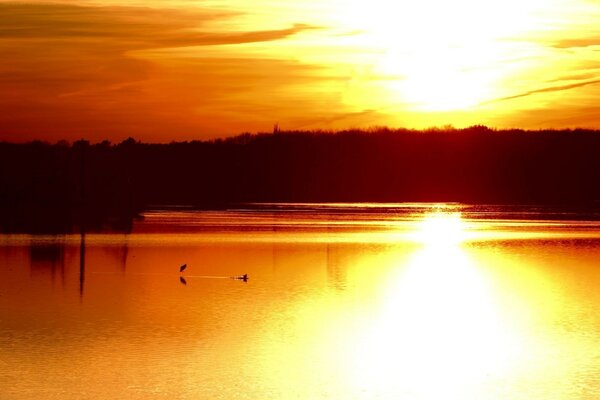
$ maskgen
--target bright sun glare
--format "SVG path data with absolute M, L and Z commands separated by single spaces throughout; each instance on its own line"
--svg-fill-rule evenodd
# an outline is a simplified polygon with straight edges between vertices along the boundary
M 510 367 L 516 346 L 513 338 L 507 335 L 485 275 L 460 245 L 465 236 L 465 229 L 459 213 L 435 212 L 424 217 L 419 224 L 417 235 L 423 245 L 408 261 L 398 265 L 398 275 L 390 280 L 382 298 L 380 312 L 374 319 L 355 355 L 355 378 L 364 388 L 380 388 L 389 393 L 409 393 L 418 399 L 462 399 L 477 393 L 486 394 L 485 382 L 487 376 L 501 374 Z
M 465 223 L 462 219 L 460 213 L 456 212 L 435 212 L 427 215 L 418 221 L 413 237 L 416 241 L 429 246 L 441 247 L 442 246 L 453 246 L 459 244 L 467 239 L 467 228 Z
M 357 27 L 361 33 L 359 41 L 362 46 L 381 51 L 374 72 L 385 80 L 391 101 L 404 104 L 410 108 L 422 111 L 448 111 L 472 108 L 496 95 L 496 89 L 506 77 L 507 71 L 500 67 L 503 60 L 513 56 L 514 45 L 509 40 L 537 27 L 540 23 L 539 11 L 548 3 L 541 0 L 524 1 L 518 0 L 507 0 L 500 2 L 484 2 L 477 0 L 430 0 L 403 2 L 384 0 L 375 0 L 368 2 L 353 0 L 340 5 L 347 25 Z

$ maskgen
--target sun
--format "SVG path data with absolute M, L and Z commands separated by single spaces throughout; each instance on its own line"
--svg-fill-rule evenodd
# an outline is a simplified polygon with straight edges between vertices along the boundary
M 542 24 L 540 13 L 544 6 L 559 0 L 543 1 L 539 0 L 525 1 L 518 0 L 492 1 L 460 0 L 429 0 L 405 2 L 382 0 L 363 1 L 353 0 L 339 4 L 345 24 L 362 32 L 356 43 L 379 53 L 373 64 L 373 74 L 379 77 L 387 89 L 390 103 L 403 105 L 409 109 L 420 111 L 442 111 L 469 110 L 496 96 L 501 83 L 516 71 L 504 65 L 505 61 L 520 55 L 519 48 L 514 39 L 519 38 Z

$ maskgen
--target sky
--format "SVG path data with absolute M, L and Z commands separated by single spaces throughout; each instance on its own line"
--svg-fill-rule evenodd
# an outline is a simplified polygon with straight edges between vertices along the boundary
M 261 0 L 84 0 L 57 2 L 0 0 L 0 140 L 15 141 L 77 139 L 120 141 L 131 136 L 151 143 L 224 137 L 246 132 L 269 132 L 276 123 L 282 130 L 365 128 L 379 126 L 418 128 L 449 125 L 460 127 L 481 124 L 501 128 L 529 128 L 600 127 L 600 3 L 596 0 Z

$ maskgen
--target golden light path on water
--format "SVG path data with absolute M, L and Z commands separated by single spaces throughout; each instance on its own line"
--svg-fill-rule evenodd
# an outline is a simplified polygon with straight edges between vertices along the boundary
M 525 265 L 514 265 L 492 253 L 480 255 L 465 247 L 465 240 L 473 238 L 460 214 L 452 212 L 432 212 L 420 221 L 410 235 L 419 243 L 415 251 L 403 252 L 388 251 L 381 256 L 358 258 L 349 281 L 354 283 L 353 313 L 349 314 L 337 299 L 301 302 L 292 310 L 302 321 L 295 343 L 305 350 L 299 359 L 295 351 L 282 353 L 275 363 L 295 365 L 291 373 L 314 380 L 327 379 L 326 389 L 343 398 L 422 399 L 486 399 L 525 398 L 533 392 L 559 399 L 565 398 L 564 388 L 552 381 L 572 378 L 573 369 L 581 366 L 546 358 L 556 345 L 558 355 L 566 345 L 576 352 L 569 355 L 579 361 L 597 338 L 578 339 L 581 343 L 565 343 L 564 332 L 556 332 L 556 325 L 562 324 L 562 314 L 573 300 L 560 297 L 560 288 L 540 271 Z M 527 388 L 522 397 L 516 394 L 530 379 L 540 386 Z M 312 377 L 312 373 L 321 375 L 319 379 Z M 292 384 L 290 392 L 297 390 Z
M 422 399 L 463 399 L 472 396 L 489 396 L 488 377 L 502 375 L 512 368 L 516 359 L 519 339 L 509 332 L 494 301 L 492 289 L 481 271 L 461 247 L 465 231 L 459 214 L 436 213 L 425 217 L 415 235 L 420 238 L 422 245 L 397 272 L 390 277 L 381 302 L 379 311 L 373 322 L 366 328 L 353 360 L 356 382 L 370 388 L 385 388 L 385 392 Z

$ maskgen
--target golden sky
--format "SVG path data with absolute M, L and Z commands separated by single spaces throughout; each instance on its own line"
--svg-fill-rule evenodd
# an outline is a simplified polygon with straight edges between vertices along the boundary
M 600 127 L 600 3 L 596 0 L 278 0 L 111 0 L 50 2 L 0 1 L 0 140 L 62 139 L 121 140 L 129 136 L 146 141 L 206 139 L 245 132 L 270 131 L 276 122 L 284 129 L 333 129 L 382 125 L 419 128 L 449 124 L 459 127 L 482 123 L 496 127 Z

